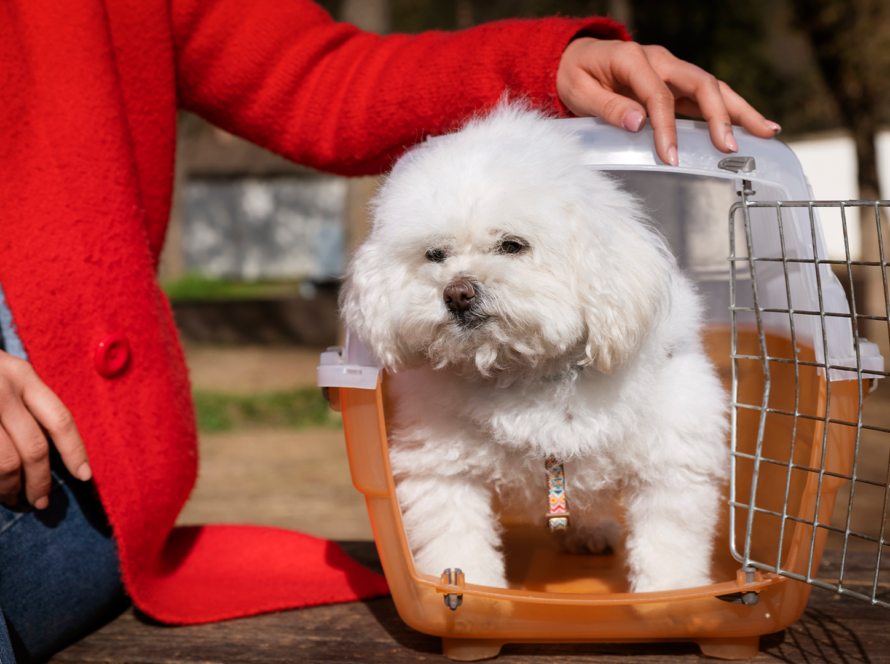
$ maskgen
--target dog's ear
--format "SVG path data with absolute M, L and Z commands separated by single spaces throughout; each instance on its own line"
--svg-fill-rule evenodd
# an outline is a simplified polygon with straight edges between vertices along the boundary
M 623 366 L 640 348 L 652 328 L 670 305 L 670 285 L 675 263 L 661 236 L 649 226 L 644 216 L 634 207 L 614 209 L 585 210 L 584 215 L 596 215 L 596 220 L 585 219 L 589 242 L 580 259 L 582 303 L 587 330 L 584 364 L 592 365 L 606 374 Z
M 387 369 L 395 370 L 420 366 L 424 360 L 423 356 L 409 346 L 400 332 L 398 317 L 398 294 L 404 291 L 400 280 L 408 276 L 393 270 L 391 259 L 372 233 L 371 237 L 358 249 L 349 266 L 339 301 L 341 315 L 347 327 L 370 349 L 375 353 Z

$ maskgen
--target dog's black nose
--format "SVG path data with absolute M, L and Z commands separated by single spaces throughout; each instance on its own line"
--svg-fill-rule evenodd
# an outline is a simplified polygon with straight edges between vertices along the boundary
M 463 312 L 469 309 L 475 296 L 475 291 L 472 285 L 466 281 L 461 280 L 450 283 L 444 290 L 443 298 L 449 310 L 454 313 L 458 313 Z

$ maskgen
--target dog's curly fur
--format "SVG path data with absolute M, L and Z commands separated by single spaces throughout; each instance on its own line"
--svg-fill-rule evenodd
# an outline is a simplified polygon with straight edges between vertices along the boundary
M 607 176 L 584 167 L 579 140 L 559 122 L 506 102 L 488 116 L 472 120 L 460 131 L 416 148 L 400 160 L 374 200 L 374 228 L 350 265 L 341 305 L 346 323 L 393 373 L 389 384 L 397 399 L 390 439 L 391 461 L 409 542 L 419 570 L 436 576 L 449 566 L 463 569 L 467 582 L 504 588 L 506 580 L 493 494 L 511 511 L 540 524 L 547 509 L 544 459 L 552 454 L 564 462 L 571 517 L 569 547 L 597 551 L 625 546 L 632 591 L 641 592 L 707 584 L 721 491 L 728 469 L 725 393 L 702 348 L 700 299 L 636 201 Z M 465 311 L 450 311 L 442 296 L 447 286 L 468 283 L 474 295 Z M 627 532 L 623 539 L 615 512 L 619 502 Z

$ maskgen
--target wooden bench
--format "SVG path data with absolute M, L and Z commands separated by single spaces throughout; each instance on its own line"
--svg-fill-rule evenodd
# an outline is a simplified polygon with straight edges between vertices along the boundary
M 131 609 L 103 628 L 53 657 L 52 664 L 160 664 L 222 662 L 267 663 L 377 662 L 397 664 L 404 662 L 449 662 L 442 656 L 440 639 L 415 632 L 401 621 L 390 597 L 375 600 L 291 611 L 208 625 L 177 627 L 161 626 Z M 890 611 L 815 588 L 802 620 L 784 632 L 762 637 L 760 654 L 751 663 L 774 662 L 809 664 L 890 664 Z M 600 644 L 532 645 L 506 645 L 496 662 L 503 664 L 575 663 L 584 661 L 633 663 L 638 662 L 700 662 L 702 657 L 694 644 Z M 850 554 L 845 572 L 852 586 L 870 587 L 874 573 L 865 554 Z M 380 571 L 374 542 L 343 542 L 342 547 L 361 563 Z M 836 571 L 840 560 L 839 552 L 826 552 L 822 569 L 827 576 Z M 880 599 L 890 601 L 890 584 L 883 578 L 880 587 Z

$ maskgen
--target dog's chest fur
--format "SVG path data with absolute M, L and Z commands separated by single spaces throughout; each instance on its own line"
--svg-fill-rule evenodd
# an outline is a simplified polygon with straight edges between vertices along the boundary
M 551 455 L 565 461 L 569 487 L 588 493 L 617 488 L 633 475 L 645 474 L 652 458 L 648 448 L 645 423 L 651 421 L 649 403 L 641 392 L 648 383 L 639 374 L 648 371 L 631 365 L 611 376 L 589 368 L 572 368 L 566 372 L 529 383 L 519 381 L 503 388 L 485 380 L 468 380 L 453 372 L 428 369 L 396 373 L 390 380 L 398 401 L 390 437 L 392 465 L 397 476 L 421 473 L 475 475 L 502 493 L 528 492 L 531 499 L 539 498 L 545 481 L 543 460 Z

